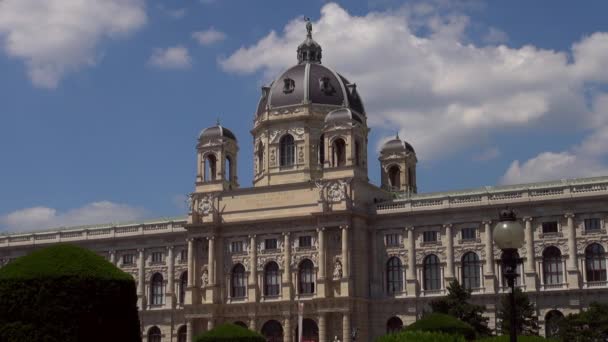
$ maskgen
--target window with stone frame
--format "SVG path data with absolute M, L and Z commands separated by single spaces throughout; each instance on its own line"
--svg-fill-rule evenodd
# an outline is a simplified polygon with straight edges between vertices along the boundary
M 188 251 L 187 249 L 183 249 L 180 251 L 179 258 L 180 263 L 186 263 L 187 261 L 188 255 Z
M 438 240 L 438 232 L 436 231 L 424 231 L 423 234 L 423 242 L 428 243 L 433 242 L 437 242 Z
M 265 239 L 264 244 L 264 249 L 267 250 L 273 250 L 278 248 L 277 245 L 277 239 L 275 238 L 271 238 L 269 239 Z
M 244 249 L 243 245 L 243 241 L 232 241 L 231 244 L 231 252 L 234 253 L 242 253 Z
M 584 226 L 585 232 L 589 232 L 600 231 L 601 229 L 601 220 L 598 218 L 588 218 L 584 220 Z
M 391 233 L 385 235 L 385 243 L 387 247 L 395 247 L 400 245 L 399 233 Z
M 549 234 L 558 233 L 558 222 L 556 221 L 545 221 L 547 222 L 542 222 L 542 233 L 545 234 Z
M 163 252 L 153 252 L 151 256 L 151 263 L 155 264 L 159 264 L 164 263 L 163 256 Z
M 474 227 L 466 227 L 461 229 L 461 238 L 463 241 L 467 241 L 476 240 L 477 236 L 477 229 Z
M 298 246 L 301 248 L 310 248 L 312 245 L 312 238 L 310 235 L 307 235 L 303 236 L 299 236 Z
M 129 265 L 133 265 L 134 263 L 134 255 L 132 254 L 124 254 L 122 257 L 122 265 L 128 266 Z

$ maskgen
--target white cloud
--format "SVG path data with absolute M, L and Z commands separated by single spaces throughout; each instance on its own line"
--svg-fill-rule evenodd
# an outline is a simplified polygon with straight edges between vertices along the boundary
M 492 137 L 495 132 L 507 133 L 524 128 L 531 131 L 568 128 L 573 133 L 594 130 L 588 123 L 605 120 L 591 108 L 589 99 L 600 95 L 588 91 L 588 82 L 608 82 L 608 33 L 595 33 L 576 42 L 570 51 L 547 50 L 530 45 L 515 48 L 504 45 L 473 43 L 466 35 L 470 18 L 461 12 L 440 10 L 428 4 L 421 8 L 412 6 L 389 12 L 371 12 L 363 16 L 353 16 L 334 2 L 321 8 L 321 16 L 313 25 L 313 36 L 324 48 L 323 64 L 334 66 L 351 81 L 356 82 L 365 103 L 370 126 L 392 131 L 397 127 L 401 136 L 413 144 L 420 160 L 433 160 L 475 146 L 480 135 Z M 272 31 L 251 46 L 243 46 L 219 62 L 226 72 L 247 74 L 261 71 L 267 83 L 281 71 L 295 63 L 295 49 L 304 38 L 305 30 L 301 18 L 295 18 L 287 23 L 282 32 Z M 494 29 L 492 40 L 509 38 Z
M 107 201 L 96 202 L 90 203 L 82 207 L 60 212 L 55 209 L 46 207 L 35 207 L 18 210 L 0 217 L 0 231 L 16 232 L 21 231 L 31 231 L 68 226 L 132 221 L 142 219 L 145 213 L 144 209 L 122 204 L 115 203 Z
M 90 0 L 2 0 L 0 4 L 0 44 L 8 56 L 22 59 L 26 66 L 29 77 L 36 87 L 55 88 L 64 76 L 81 68 L 95 65 L 99 58 L 96 52 L 96 47 L 103 38 L 115 39 L 132 33 L 146 24 L 145 0 L 106 0 L 102 1 Z
M 199 44 L 207 46 L 226 39 L 226 34 L 211 27 L 209 29 L 202 31 L 197 31 L 192 33 L 192 36 Z
M 192 60 L 190 55 L 188 49 L 182 46 L 176 46 L 163 49 L 159 48 L 154 50 L 151 56 L 148 61 L 148 64 L 155 67 L 166 69 L 183 69 L 188 68 L 192 65 Z
M 485 43 L 494 44 L 498 44 L 507 42 L 509 38 L 507 33 L 499 29 L 494 27 L 490 27 L 482 39 Z

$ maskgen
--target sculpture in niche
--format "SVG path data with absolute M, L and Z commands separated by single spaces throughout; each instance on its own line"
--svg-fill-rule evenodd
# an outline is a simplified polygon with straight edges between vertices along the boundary
M 334 279 L 341 279 L 343 275 L 342 266 L 341 262 L 338 260 L 336 260 L 334 265 L 333 278 Z
M 332 95 L 336 92 L 334 87 L 331 83 L 330 77 L 324 76 L 319 79 L 319 88 L 321 92 L 328 96 Z
M 205 216 L 209 214 L 213 211 L 213 203 L 214 197 L 211 195 L 204 195 L 204 196 L 200 198 L 198 204 L 197 209 L 197 213 L 201 215 Z
M 202 280 L 202 287 L 204 287 L 208 285 L 208 273 L 207 269 L 206 269 L 202 271 L 201 282 Z
M 293 79 L 289 78 L 285 78 L 283 79 L 284 83 L 283 92 L 286 94 L 291 93 L 294 91 L 295 87 L 295 82 Z
M 193 210 L 194 200 L 194 195 L 192 194 L 188 194 L 186 201 L 187 207 L 188 209 L 188 213 L 191 214 Z

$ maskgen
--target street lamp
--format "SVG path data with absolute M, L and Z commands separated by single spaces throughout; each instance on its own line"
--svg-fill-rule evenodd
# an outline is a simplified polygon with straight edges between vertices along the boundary
M 510 342 L 517 342 L 517 331 L 515 322 L 517 318 L 515 308 L 515 279 L 519 276 L 517 273 L 517 264 L 521 261 L 516 250 L 524 244 L 524 229 L 517 219 L 513 210 L 504 210 L 500 212 L 499 220 L 494 229 L 494 241 L 498 247 L 502 250 L 502 257 L 503 273 L 511 290 L 510 297 L 511 308 L 510 329 Z

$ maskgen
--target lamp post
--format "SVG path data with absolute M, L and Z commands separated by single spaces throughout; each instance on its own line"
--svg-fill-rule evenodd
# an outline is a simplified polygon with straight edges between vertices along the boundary
M 517 337 L 515 301 L 515 281 L 518 276 L 517 271 L 517 264 L 521 261 L 516 250 L 524 244 L 524 229 L 517 219 L 513 210 L 504 210 L 500 212 L 499 221 L 494 228 L 494 241 L 498 247 L 502 250 L 502 259 L 503 273 L 511 290 L 510 297 L 511 308 L 510 327 L 510 342 L 517 342 Z

